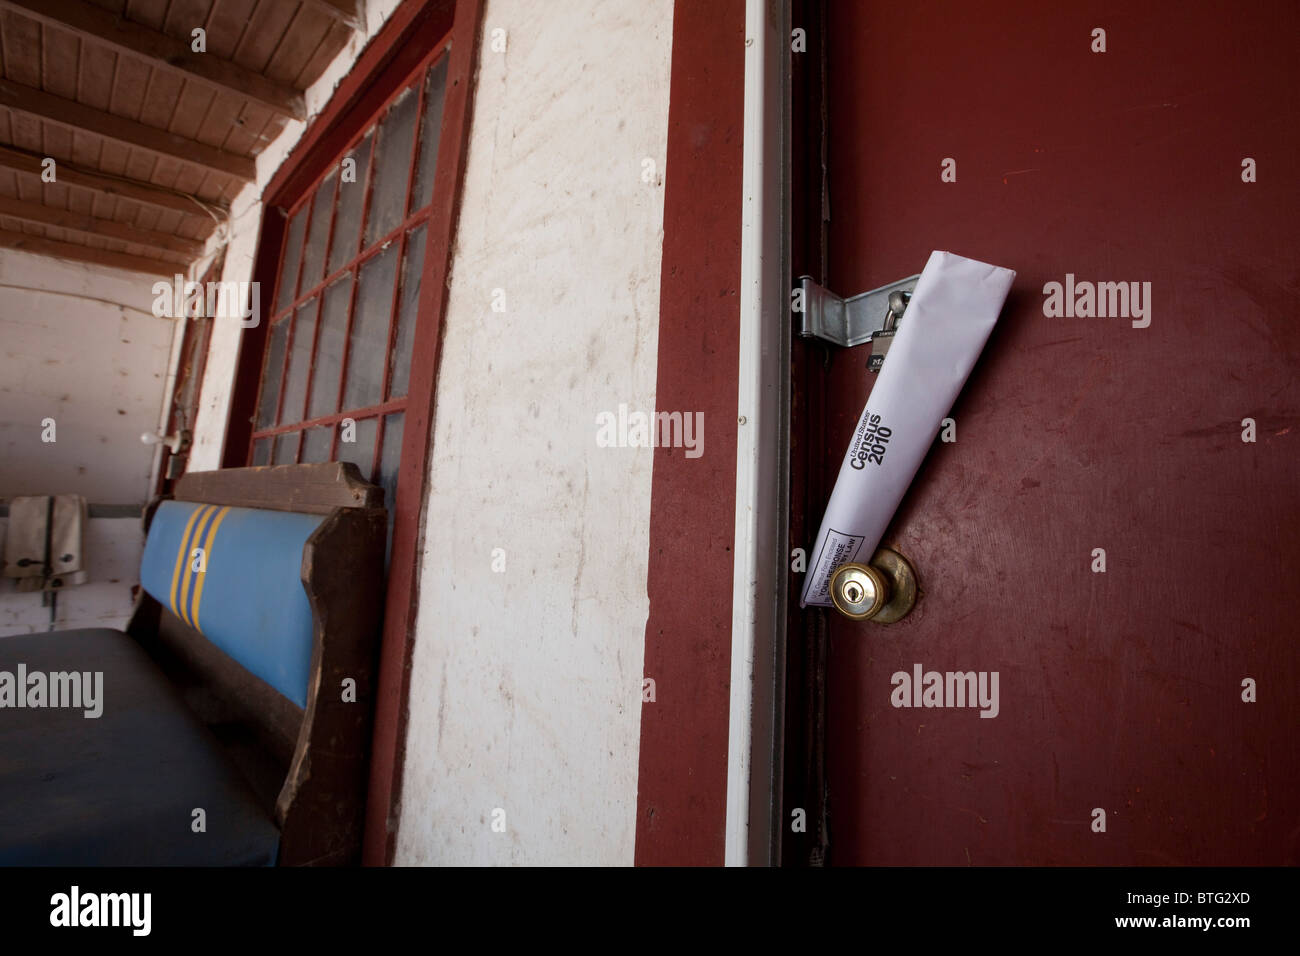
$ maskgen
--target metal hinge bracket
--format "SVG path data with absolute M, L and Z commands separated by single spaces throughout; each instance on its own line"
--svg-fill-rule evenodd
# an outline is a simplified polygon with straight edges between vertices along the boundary
M 877 333 L 889 331 L 901 316 L 902 310 L 892 311 L 890 299 L 894 293 L 902 293 L 904 307 L 919 279 L 918 274 L 848 298 L 841 298 L 818 284 L 810 276 L 801 276 L 802 314 L 801 336 L 814 337 L 844 347 L 851 347 L 867 343 Z

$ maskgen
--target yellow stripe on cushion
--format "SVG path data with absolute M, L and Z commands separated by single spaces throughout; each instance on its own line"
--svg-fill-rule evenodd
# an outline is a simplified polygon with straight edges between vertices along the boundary
M 229 509 L 229 506 L 220 508 L 208 530 L 203 546 L 205 568 L 209 567 L 212 555 L 212 550 L 218 529 Z M 191 625 L 199 629 L 199 612 L 204 583 L 206 576 L 206 572 L 199 576 L 195 585 L 191 611 Z
M 173 613 L 178 615 L 177 605 L 178 585 L 181 579 L 181 570 L 185 563 L 185 559 L 188 552 L 188 544 L 192 530 L 198 517 L 204 509 L 201 507 L 194 510 L 187 523 L 179 546 L 170 589 L 170 606 Z
M 178 604 L 182 620 L 193 626 L 188 614 L 188 609 L 193 595 L 194 583 L 198 576 L 193 567 L 194 559 L 193 552 L 203 539 L 205 531 L 219 507 L 213 505 L 207 505 L 196 526 L 187 549 L 186 569 L 182 579 Z M 206 553 L 202 559 L 206 562 Z

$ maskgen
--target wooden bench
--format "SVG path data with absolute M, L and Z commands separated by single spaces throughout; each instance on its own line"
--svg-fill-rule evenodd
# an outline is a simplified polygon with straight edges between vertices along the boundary
M 381 489 L 363 481 L 353 464 L 331 463 L 235 469 L 191 474 L 178 481 L 173 498 L 152 503 L 145 514 L 147 537 L 137 604 L 125 632 L 96 629 L 0 638 L 0 865 L 311 865 L 355 863 L 359 857 L 377 654 L 383 603 L 386 521 Z M 83 677 L 88 693 L 101 673 L 97 718 L 50 696 L 57 674 L 65 696 L 74 674 Z M 46 694 L 26 686 L 23 707 L 4 699 L 4 676 L 20 670 L 26 675 L 46 675 Z

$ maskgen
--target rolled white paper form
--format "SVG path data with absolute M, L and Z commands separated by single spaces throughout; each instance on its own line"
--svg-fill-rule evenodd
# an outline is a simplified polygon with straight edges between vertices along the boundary
M 933 252 L 920 276 L 844 458 L 811 556 L 800 605 L 832 606 L 828 588 L 833 572 L 844 563 L 869 561 L 994 326 L 1015 277 L 1014 271 L 941 251 Z

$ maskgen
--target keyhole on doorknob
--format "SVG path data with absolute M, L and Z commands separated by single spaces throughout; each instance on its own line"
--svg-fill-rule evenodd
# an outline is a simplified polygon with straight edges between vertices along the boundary
M 916 574 L 908 560 L 892 549 L 882 548 L 874 554 L 869 564 L 851 563 L 843 565 L 834 572 L 830 584 L 830 592 L 833 605 L 841 614 L 854 620 L 869 620 L 875 623 L 887 624 L 895 622 L 908 614 L 914 606 L 920 590 Z

